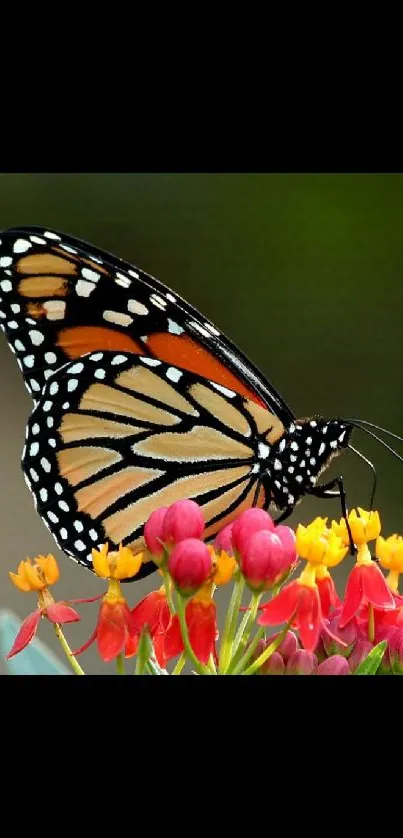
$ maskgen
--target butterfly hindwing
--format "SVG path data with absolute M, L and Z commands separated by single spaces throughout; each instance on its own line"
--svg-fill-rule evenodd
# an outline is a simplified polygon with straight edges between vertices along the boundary
M 247 358 L 209 321 L 203 317 L 190 305 L 153 277 L 129 264 L 88 244 L 58 232 L 41 228 L 22 227 L 0 233 L 0 324 L 21 368 L 27 388 L 36 401 L 45 383 L 60 366 L 92 351 L 114 350 L 156 358 L 214 381 L 270 409 L 285 423 L 293 418 L 292 413 L 279 395 Z
M 29 419 L 27 440 L 23 456 L 23 469 L 39 513 L 62 549 L 82 564 L 92 568 L 91 549 L 107 541 L 115 548 L 121 543 L 140 549 L 144 524 L 153 509 L 183 498 L 193 498 L 203 507 L 207 537 L 211 537 L 242 510 L 254 504 L 267 505 L 265 494 L 259 483 L 259 446 L 275 443 L 285 430 L 277 417 L 251 400 L 187 371 L 145 356 L 121 352 L 99 351 L 70 362 L 50 377 Z M 143 576 L 155 569 L 152 563 L 143 565 Z

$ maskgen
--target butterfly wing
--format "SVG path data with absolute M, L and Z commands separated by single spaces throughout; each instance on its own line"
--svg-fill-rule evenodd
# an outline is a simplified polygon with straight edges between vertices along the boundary
M 284 424 L 294 419 L 292 412 L 272 386 L 252 363 L 210 322 L 185 301 L 153 277 L 114 256 L 76 239 L 55 231 L 32 227 L 20 227 L 0 233 L 0 324 L 21 368 L 27 388 L 36 401 L 45 383 L 60 366 L 92 351 L 111 350 L 132 353 L 158 359 L 204 377 L 266 407 L 280 417 Z
M 206 534 L 209 539 L 243 509 L 253 505 L 267 506 L 268 502 L 259 481 L 259 450 L 277 441 L 284 431 L 284 426 L 277 416 L 235 392 L 222 392 L 222 387 L 202 377 L 152 358 L 123 352 L 99 351 L 70 362 L 55 372 L 46 384 L 29 420 L 26 445 L 23 455 L 23 469 L 38 511 L 62 550 L 83 565 L 92 568 L 91 549 L 107 541 L 115 548 L 121 543 L 139 551 L 145 521 L 154 509 L 184 498 L 194 498 L 202 507 L 206 522 Z M 156 567 L 151 563 L 143 565 L 142 576 L 152 572 Z

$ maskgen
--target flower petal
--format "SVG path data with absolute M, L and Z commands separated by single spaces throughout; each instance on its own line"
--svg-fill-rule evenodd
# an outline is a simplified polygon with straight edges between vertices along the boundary
M 10 652 L 6 655 L 6 659 L 8 660 L 15 655 L 22 651 L 32 640 L 36 633 L 41 616 L 41 610 L 39 609 L 30 614 L 22 623 Z
M 362 568 L 362 586 L 364 595 L 368 601 L 378 608 L 391 609 L 395 609 L 395 604 L 393 596 L 379 567 L 375 563 L 372 565 L 364 565 Z
M 109 662 L 116 658 L 124 649 L 126 638 L 128 632 L 127 628 L 131 617 L 129 609 L 125 602 L 110 603 L 104 600 L 101 606 L 99 616 L 97 628 L 97 643 L 99 653 L 104 662 Z
M 186 607 L 186 621 L 188 629 L 190 643 L 194 652 L 197 657 L 203 664 L 207 663 L 214 649 L 216 637 L 216 608 L 215 604 L 211 599 L 208 604 L 201 602 L 191 600 Z
M 277 596 L 276 596 L 268 603 L 262 606 L 262 612 L 257 621 L 261 625 L 278 625 L 284 622 L 288 622 L 296 611 L 301 593 L 302 586 L 295 580 L 284 587 Z
M 322 619 L 319 593 L 317 587 L 309 587 L 301 584 L 302 592 L 299 601 L 297 614 L 299 634 L 301 642 L 306 650 L 313 652 L 316 647 L 318 642 Z
M 62 602 L 56 602 L 51 605 L 46 607 L 45 613 L 48 619 L 53 623 L 60 623 L 60 624 L 78 621 L 82 619 L 76 610 Z
M 95 642 L 97 635 L 97 628 L 96 628 L 90 638 L 81 646 L 72 652 L 73 656 L 77 656 L 85 651 Z
M 350 573 L 348 578 L 344 596 L 344 603 L 339 622 L 339 627 L 342 628 L 352 619 L 358 610 L 363 600 L 362 573 L 363 566 L 358 565 L 356 564 Z

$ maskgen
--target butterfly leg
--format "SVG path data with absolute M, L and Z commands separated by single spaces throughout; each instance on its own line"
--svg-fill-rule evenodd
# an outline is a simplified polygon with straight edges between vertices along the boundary
M 341 503 L 342 515 L 346 523 L 350 544 L 350 551 L 351 555 L 356 555 L 356 549 L 353 540 L 351 531 L 348 520 L 348 512 L 346 502 L 346 493 L 345 493 L 343 477 L 339 476 L 328 483 L 315 487 L 310 490 L 310 494 L 320 498 L 329 498 L 338 497 Z M 339 491 L 331 491 L 336 485 L 338 490 Z

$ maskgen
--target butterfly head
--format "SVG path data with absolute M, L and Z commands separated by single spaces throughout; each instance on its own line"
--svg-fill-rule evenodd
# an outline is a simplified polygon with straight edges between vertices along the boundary
M 350 424 L 338 419 L 327 420 L 320 418 L 313 418 L 291 423 L 283 435 L 272 448 L 263 477 L 263 483 L 267 482 L 267 487 L 276 506 L 281 509 L 294 506 L 302 495 L 309 493 L 315 485 L 319 476 L 334 456 L 347 447 L 352 428 Z

